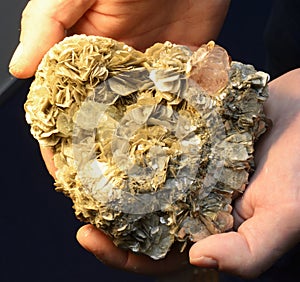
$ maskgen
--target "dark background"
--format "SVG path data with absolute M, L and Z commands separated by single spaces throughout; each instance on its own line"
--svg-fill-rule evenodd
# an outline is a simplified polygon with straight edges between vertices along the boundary
M 24 118 L 23 104 L 28 90 L 25 83 L 22 88 L 18 89 L 10 99 L 0 107 L 0 146 L 1 150 L 0 215 L 0 282 L 33 281 L 31 282 L 70 281 L 76 282 L 87 281 L 152 281 L 153 279 L 109 268 L 99 262 L 79 245 L 75 238 L 76 232 L 81 224 L 74 218 L 71 201 L 61 194 L 54 191 L 52 178 L 48 174 L 41 159 L 37 143 L 31 136 Z M 265 70 L 265 52 L 263 40 L 264 27 L 269 15 L 271 0 L 253 0 L 251 1 L 233 1 L 218 43 L 226 48 L 233 59 L 255 65 L 257 69 Z M 13 0 L 2 0 L 0 11 L 0 87 L 12 79 L 7 72 L 7 66 L 18 40 L 21 12 L 27 1 Z

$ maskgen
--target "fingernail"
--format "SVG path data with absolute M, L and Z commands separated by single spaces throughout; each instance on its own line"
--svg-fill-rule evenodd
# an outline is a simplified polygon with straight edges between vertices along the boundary
M 196 258 L 192 258 L 190 259 L 190 263 L 201 267 L 208 268 L 217 269 L 218 267 L 218 263 L 215 259 L 208 257 L 203 256 Z
M 17 64 L 21 57 L 23 53 L 23 45 L 21 42 L 17 47 L 12 57 L 10 62 L 9 67 L 10 70 L 13 69 L 16 64 Z
M 81 228 L 81 230 L 82 236 L 86 238 L 89 237 L 93 229 L 94 228 L 90 225 L 85 225 L 85 226 Z

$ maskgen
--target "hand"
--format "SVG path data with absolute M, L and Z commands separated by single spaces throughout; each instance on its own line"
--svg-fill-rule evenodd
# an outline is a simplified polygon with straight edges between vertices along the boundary
M 259 142 L 256 154 L 257 169 L 250 182 L 242 198 L 237 199 L 234 206 L 235 231 L 211 236 L 196 243 L 190 248 L 190 262 L 196 266 L 205 267 L 212 267 L 247 278 L 256 277 L 267 269 L 287 251 L 300 241 L 300 191 L 299 176 L 300 158 L 298 153 L 300 146 L 300 69 L 288 73 L 270 83 L 270 97 L 265 105 L 266 115 L 273 120 L 273 127 Z M 77 238 L 81 245 L 91 252 L 100 260 L 109 265 L 124 269 L 141 273 L 158 274 L 177 270 L 186 264 L 186 254 L 181 257 L 169 255 L 165 260 L 155 262 L 147 257 L 134 254 L 115 247 L 108 237 L 90 225 L 81 228 L 78 232 Z M 48 165 L 48 169 L 54 173 L 54 167 L 49 150 L 42 149 L 45 161 Z
M 243 196 L 235 202 L 234 213 L 236 231 L 211 236 L 194 244 L 190 250 L 190 262 L 196 266 L 209 267 L 218 267 L 219 270 L 228 272 L 248 278 L 256 277 L 267 269 L 281 256 L 300 241 L 300 186 L 299 181 L 300 173 L 300 158 L 299 154 L 300 140 L 300 68 L 282 76 L 270 83 L 270 97 L 266 104 L 266 112 L 273 122 L 273 129 L 259 142 L 256 157 L 257 169 Z
M 182 44 L 196 48 L 210 40 L 215 39 L 221 27 L 231 0 L 141 0 L 137 1 L 131 0 L 30 0 L 23 13 L 21 28 L 20 43 L 10 63 L 10 73 L 19 78 L 26 78 L 34 75 L 38 65 L 45 53 L 56 43 L 62 40 L 66 35 L 79 34 L 96 35 L 110 37 L 123 42 L 140 50 L 144 50 L 156 42 L 172 41 L 173 43 Z

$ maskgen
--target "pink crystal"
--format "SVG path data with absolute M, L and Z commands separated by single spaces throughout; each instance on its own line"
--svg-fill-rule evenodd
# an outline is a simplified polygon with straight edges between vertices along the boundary
M 193 58 L 191 60 L 191 67 L 190 78 L 199 84 L 202 89 L 209 95 L 214 96 L 227 86 L 229 80 L 230 58 L 226 50 L 219 46 L 214 44 L 214 42 L 210 42 L 207 44 L 202 46 L 193 54 Z

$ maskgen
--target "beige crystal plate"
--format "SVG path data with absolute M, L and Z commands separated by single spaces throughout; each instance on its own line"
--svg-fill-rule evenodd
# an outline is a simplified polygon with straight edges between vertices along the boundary
M 267 74 L 255 70 L 253 66 L 231 61 L 225 50 L 211 41 L 193 53 L 189 48 L 168 42 L 156 44 L 142 53 L 120 42 L 107 38 L 92 36 L 76 35 L 67 38 L 55 46 L 46 54 L 39 67 L 25 105 L 27 123 L 31 124 L 31 132 L 42 146 L 51 146 L 54 151 L 54 161 L 57 168 L 56 181 L 57 190 L 63 192 L 73 200 L 76 216 L 80 219 L 93 224 L 111 236 L 116 245 L 159 259 L 165 256 L 174 242 L 182 242 L 182 250 L 189 241 L 197 241 L 209 235 L 230 230 L 233 224 L 231 201 L 244 191 L 249 175 L 254 169 L 253 155 L 255 142 L 266 129 L 267 120 L 263 112 L 263 104 L 267 98 Z

